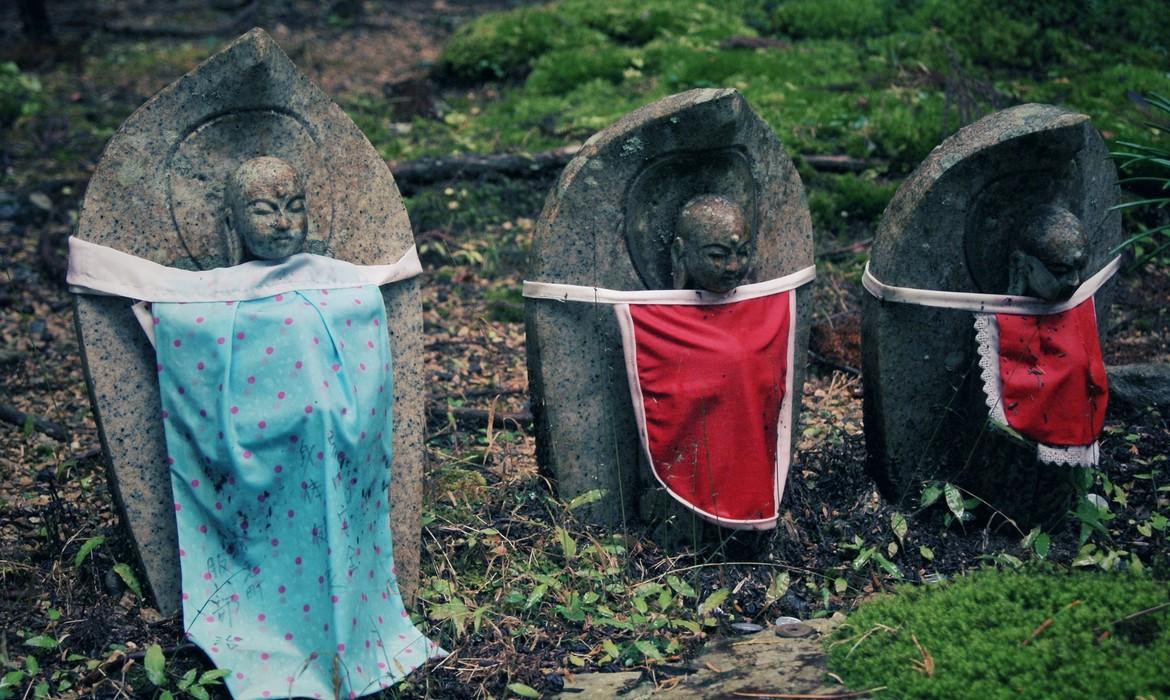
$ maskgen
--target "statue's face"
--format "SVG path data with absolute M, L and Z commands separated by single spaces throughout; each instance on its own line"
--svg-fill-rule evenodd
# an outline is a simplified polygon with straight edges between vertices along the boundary
M 753 253 L 753 243 L 743 215 L 737 206 L 716 201 L 712 204 L 702 203 L 697 207 L 688 206 L 681 215 L 677 235 L 682 244 L 674 264 L 682 266 L 685 277 L 684 288 L 700 289 L 722 294 L 730 291 L 739 285 L 748 271 Z
M 1045 216 L 1030 227 L 1020 251 L 1022 255 L 1022 273 L 1026 275 L 1026 294 L 1052 301 L 1064 300 L 1072 295 L 1083 281 L 1083 273 L 1088 260 L 1088 242 L 1081 221 L 1067 211 L 1059 210 Z
M 263 157 L 248 161 L 237 170 L 228 186 L 229 223 L 253 259 L 276 259 L 302 252 L 307 234 L 308 224 L 304 193 L 294 168 L 279 158 Z

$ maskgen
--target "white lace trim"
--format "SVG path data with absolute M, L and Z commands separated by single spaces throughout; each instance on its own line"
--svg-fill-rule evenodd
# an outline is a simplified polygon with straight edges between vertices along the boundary
M 1096 441 L 1091 444 L 1084 446 L 1051 446 L 1037 443 L 1037 457 L 1043 462 L 1056 465 L 1063 464 L 1074 466 L 1095 467 L 1099 459 L 1099 446 Z
M 989 413 L 989 418 L 1003 426 L 1010 428 L 1003 407 L 999 358 L 999 332 L 997 320 L 994 314 L 976 313 L 974 322 L 976 342 L 984 394 Z M 1083 446 L 1051 446 L 1037 442 L 1037 458 L 1045 464 L 1093 467 L 1097 465 L 1099 458 L 1099 447 L 1097 442 Z
M 984 394 L 990 418 L 1006 426 L 1007 422 L 1002 403 L 999 357 L 999 341 L 998 324 L 994 314 L 976 313 L 974 325 L 976 333 L 976 342 Z

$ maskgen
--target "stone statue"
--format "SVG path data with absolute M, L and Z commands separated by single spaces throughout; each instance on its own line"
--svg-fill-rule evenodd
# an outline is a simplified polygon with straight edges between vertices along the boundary
M 688 200 L 679 213 L 676 235 L 670 248 L 672 283 L 674 289 L 699 289 L 721 294 L 727 293 L 739 285 L 748 271 L 752 260 L 754 242 L 741 207 L 726 197 L 710 194 L 703 194 Z
M 673 542 L 707 522 L 724 529 L 765 530 L 776 526 L 787 477 L 803 379 L 813 265 L 811 223 L 800 178 L 773 132 L 734 89 L 698 89 L 665 98 L 635 111 L 593 137 L 565 169 L 536 226 L 525 288 L 530 387 L 537 432 L 537 457 L 564 499 L 597 489 L 606 495 L 578 513 L 596 523 L 619 524 L 635 513 Z
M 90 182 L 70 250 L 69 275 L 90 395 L 110 470 L 110 481 L 159 612 L 182 616 L 186 635 L 219 667 L 232 669 L 224 684 L 232 697 L 357 697 L 389 687 L 441 651 L 411 624 L 408 610 L 418 573 L 423 421 L 421 315 L 416 275 L 421 272 L 406 212 L 386 164 L 343 111 L 312 85 L 263 31 L 256 28 L 145 103 L 114 135 Z
M 1104 143 L 1087 116 L 1049 105 L 1027 104 L 997 112 L 963 128 L 938 146 L 901 186 L 882 217 L 863 280 L 862 347 L 867 468 L 887 498 L 900 502 L 917 498 L 924 481 L 946 481 L 985 500 L 995 512 L 1023 527 L 1051 527 L 1064 519 L 1077 490 L 1075 466 L 1094 464 L 1108 396 L 1097 328 L 1105 328 L 1111 290 L 1105 283 L 1118 267 L 1113 251 L 1120 239 L 1120 216 L 1110 207 L 1116 200 L 1116 175 Z
M 225 235 L 230 264 L 235 265 L 249 259 L 278 259 L 302 252 L 308 232 L 308 218 L 303 184 L 296 170 L 287 162 L 277 157 L 263 156 L 244 161 L 229 177 L 225 185 L 223 210 Z
M 1049 301 L 1060 301 L 1068 298 L 1082 283 L 1088 258 L 1088 239 L 1080 219 L 1063 206 L 1047 205 L 1026 222 L 1020 238 L 1010 253 L 1008 294 L 1037 297 Z

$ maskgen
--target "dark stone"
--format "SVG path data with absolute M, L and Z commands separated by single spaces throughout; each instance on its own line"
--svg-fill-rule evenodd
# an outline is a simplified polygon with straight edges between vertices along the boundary
M 741 95 L 731 89 L 699 89 L 665 98 L 633 112 L 591 138 L 564 171 L 546 203 L 535 232 L 528 272 L 529 280 L 628 290 L 669 289 L 672 217 L 688 199 L 702 193 L 722 194 L 740 204 L 756 232 L 755 268 L 743 282 L 763 281 L 792 273 L 812 263 L 811 222 L 800 177 L 771 129 L 752 111 Z M 658 499 L 641 497 L 651 492 L 654 481 L 639 444 L 614 312 L 606 305 L 526 299 L 528 369 L 537 434 L 538 459 L 542 469 L 555 479 L 559 495 L 567 500 L 592 489 L 603 489 L 607 496 L 581 511 L 596 522 L 616 524 L 662 505 Z M 804 358 L 808 342 L 809 288 L 797 290 L 796 358 Z M 803 361 L 794 366 L 796 388 L 803 385 Z M 690 533 L 690 527 L 671 527 L 676 536 Z
M 1131 418 L 1139 416 L 1152 409 L 1163 411 L 1170 409 L 1170 365 L 1163 363 L 1149 363 L 1114 366 L 1107 367 L 1109 387 L 1109 411 L 1115 417 Z
M 1007 263 L 1020 232 L 995 219 L 1030 201 L 1039 206 L 1057 201 L 1082 221 L 1088 237 L 1086 277 L 1107 264 L 1120 237 L 1120 214 L 1109 209 L 1116 200 L 1116 175 L 1104 144 L 1087 117 L 1047 105 L 1028 104 L 992 114 L 959 131 L 937 147 L 899 189 L 884 214 L 873 247 L 870 264 L 873 275 L 886 284 L 924 289 L 973 292 L 1005 291 Z M 1022 525 L 1063 517 L 1072 491 L 1069 467 L 1039 464 L 1033 444 L 991 426 L 983 398 L 971 312 L 882 302 L 866 294 L 862 317 L 862 347 L 867 467 L 888 499 L 915 502 L 925 480 L 946 479 L 986 500 Z M 1106 328 L 1111 284 L 1095 295 L 1100 328 Z
M 122 125 L 109 143 L 88 188 L 80 216 L 77 237 L 163 264 L 188 269 L 208 269 L 229 263 L 217 225 L 225 180 L 242 162 L 260 155 L 276 156 L 293 165 L 303 179 L 310 220 L 306 250 L 359 264 L 395 263 L 413 244 L 408 217 L 388 168 L 351 119 L 299 71 L 266 33 L 256 28 L 150 99 Z M 153 351 L 124 298 L 80 295 L 76 299 L 76 316 L 86 376 L 114 492 L 160 612 L 178 612 L 180 588 L 176 530 Z M 394 365 L 394 459 L 390 497 L 398 581 L 409 605 L 417 582 L 420 535 L 423 418 L 421 312 L 417 281 L 392 284 L 383 289 Z

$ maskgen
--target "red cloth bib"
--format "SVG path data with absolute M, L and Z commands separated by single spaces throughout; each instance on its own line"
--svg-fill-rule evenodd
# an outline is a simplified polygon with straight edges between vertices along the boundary
M 732 303 L 695 305 L 665 304 L 623 304 L 616 307 L 622 327 L 628 373 L 642 440 L 655 476 L 673 496 L 701 516 L 722 526 L 761 530 L 775 526 L 789 459 L 788 432 L 791 421 L 791 356 L 794 296 L 792 290 Z
M 1098 336 L 1094 305 L 1091 298 L 1070 310 L 1043 316 L 995 314 L 999 330 L 999 365 L 1003 411 L 1009 426 L 1031 440 L 1052 446 L 1081 446 L 1093 444 L 1102 429 L 1108 397 L 1107 381 Z

